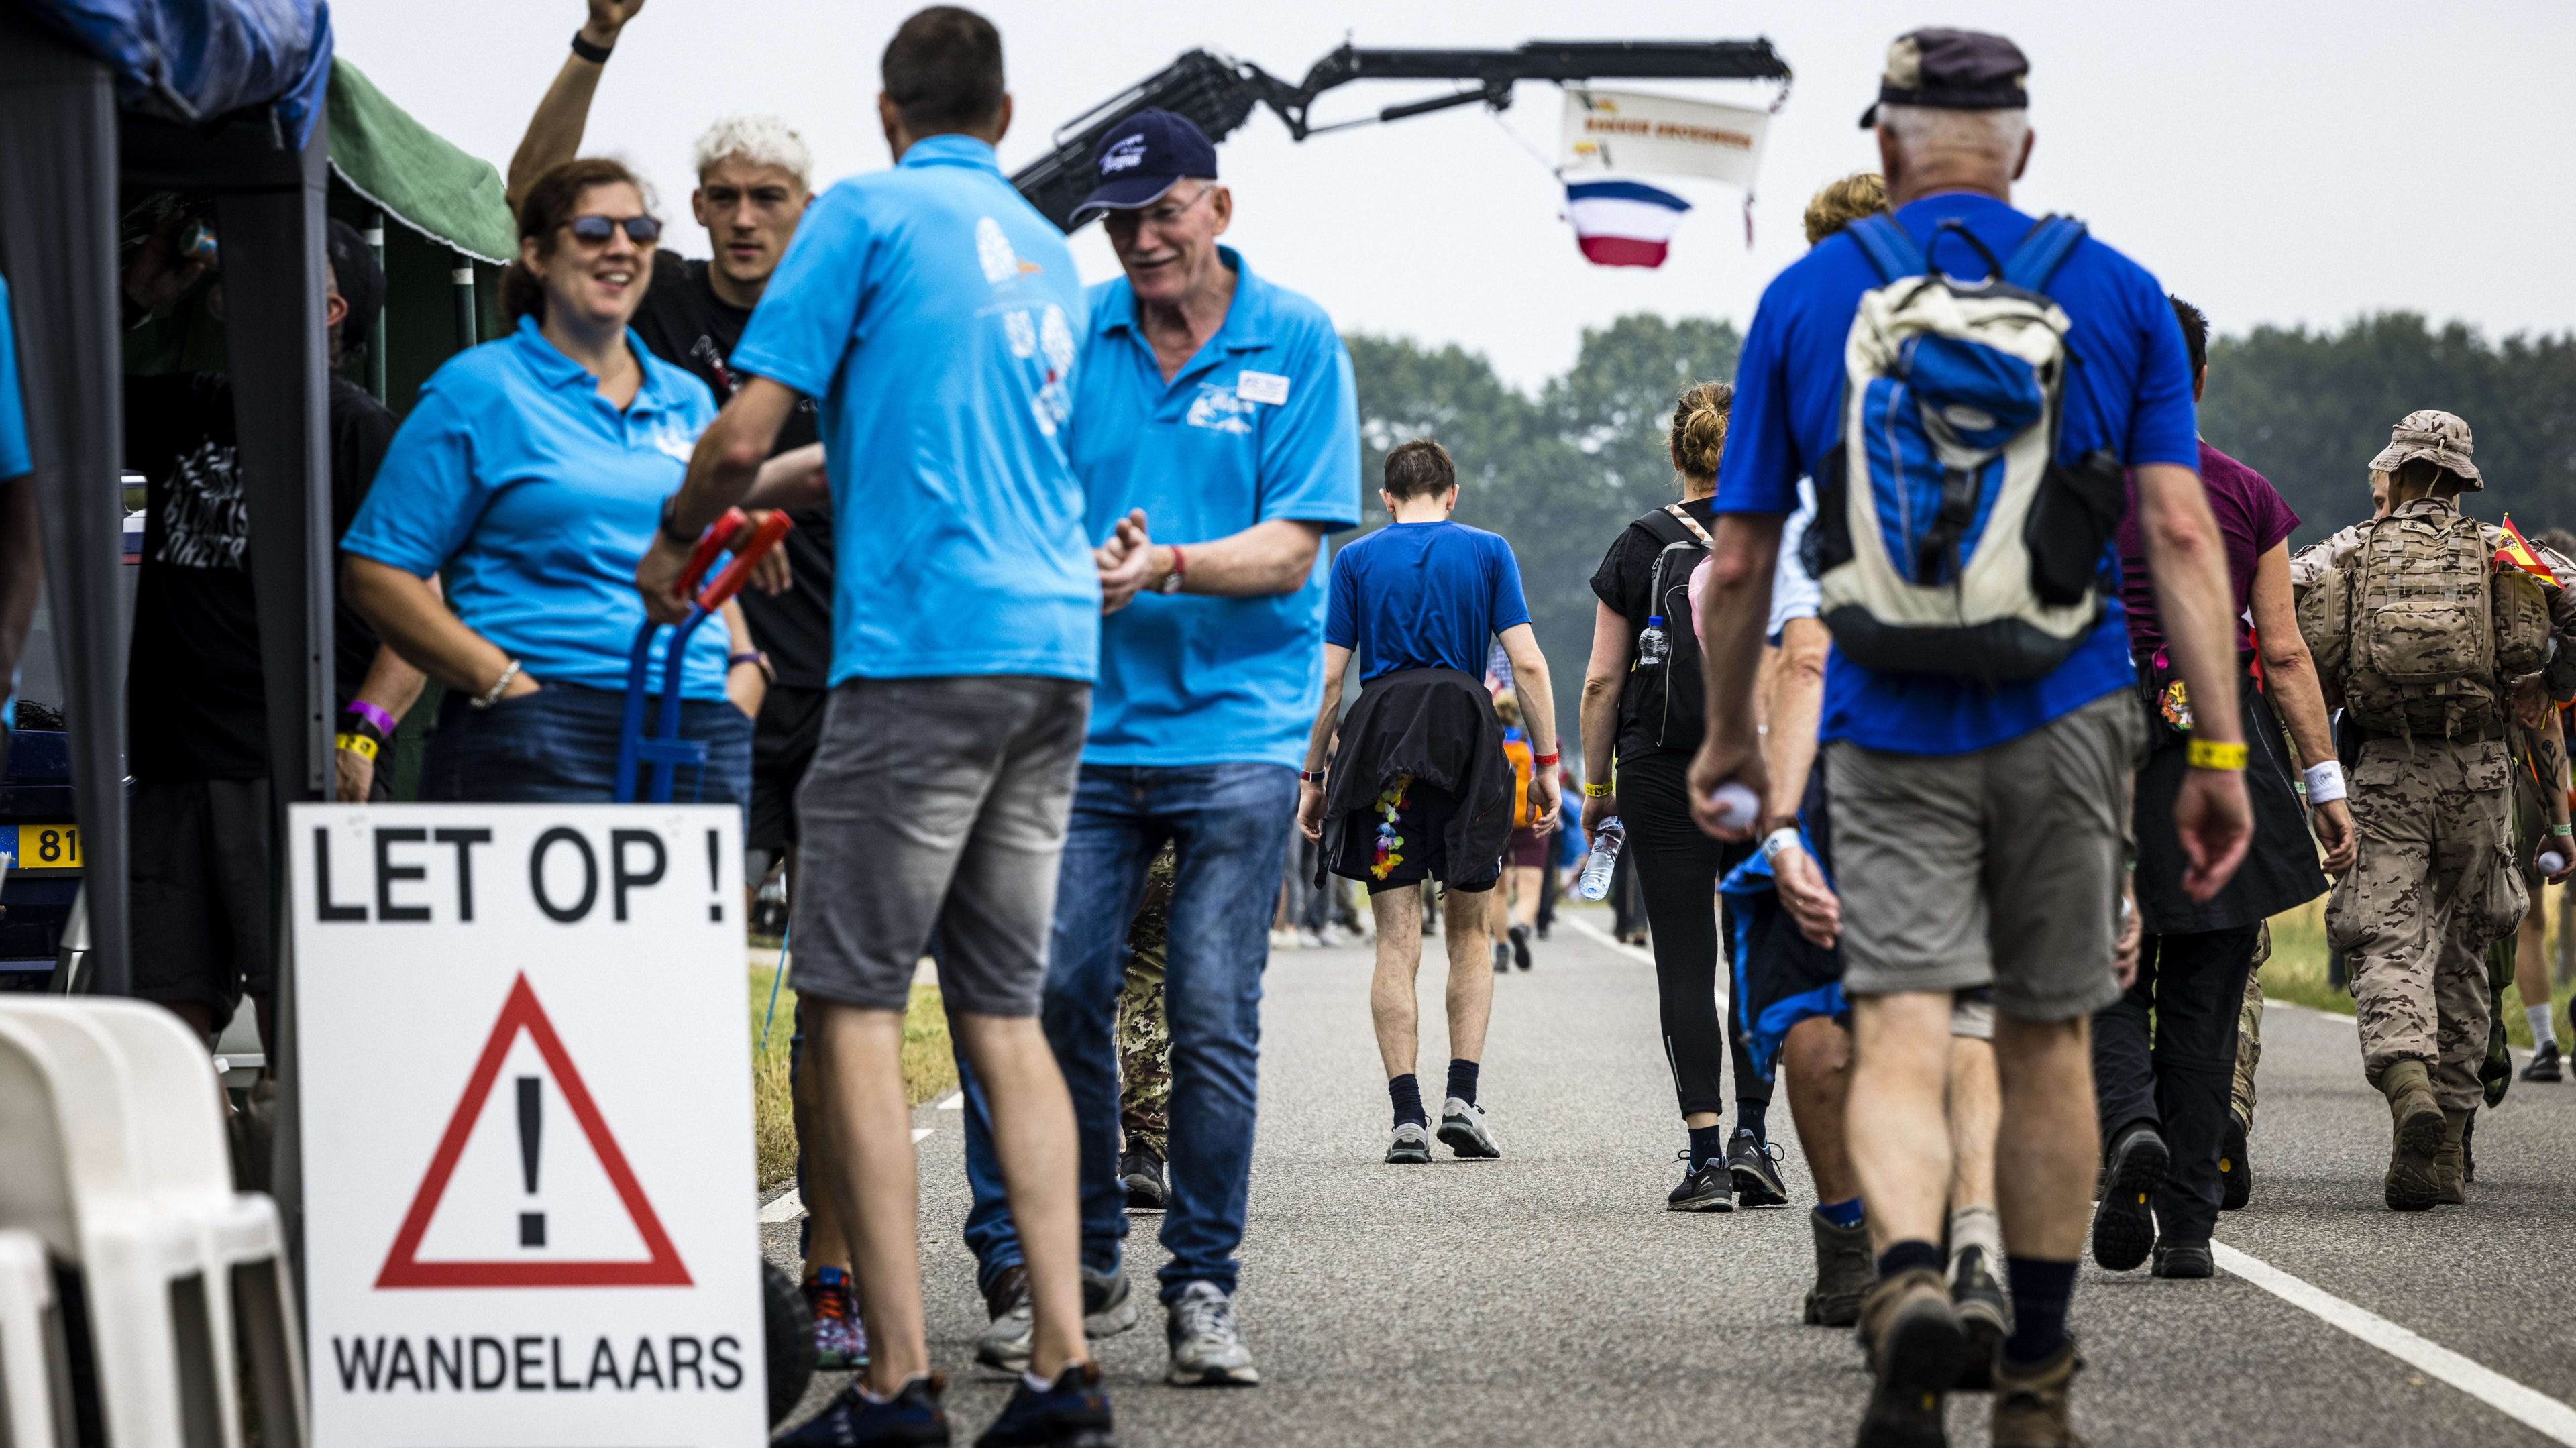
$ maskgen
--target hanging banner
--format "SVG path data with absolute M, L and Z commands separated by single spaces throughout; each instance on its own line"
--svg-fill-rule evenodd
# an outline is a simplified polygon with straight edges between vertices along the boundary
M 1656 95 L 1567 87 L 1565 93 L 1559 169 L 1569 179 L 1599 174 L 1655 174 L 1701 177 L 1752 190 L 1770 117 L 1766 111 Z

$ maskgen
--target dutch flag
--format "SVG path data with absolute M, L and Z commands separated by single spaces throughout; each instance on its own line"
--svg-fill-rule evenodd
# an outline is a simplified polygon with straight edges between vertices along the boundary
M 1633 181 L 1611 180 L 1571 183 L 1566 186 L 1566 217 L 1573 225 L 1581 251 L 1596 265 L 1658 267 L 1666 260 L 1669 239 L 1690 207 L 1684 199 L 1665 191 Z

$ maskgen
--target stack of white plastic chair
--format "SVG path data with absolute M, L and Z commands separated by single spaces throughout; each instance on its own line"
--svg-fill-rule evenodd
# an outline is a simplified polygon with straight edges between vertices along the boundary
M 66 1350 L 43 1240 L 31 1232 L 0 1229 L 0 1448 L 70 1448 L 76 1440 Z M 0 1071 L 0 1090 L 7 1089 L 7 1074 Z
M 0 1154 L 28 1168 L 0 1175 L 0 1226 L 34 1232 L 54 1257 L 80 1270 L 104 1427 L 112 1448 L 240 1448 L 242 1379 L 252 1383 L 262 1448 L 299 1448 L 305 1437 L 304 1398 L 293 1303 L 280 1219 L 270 1198 L 232 1191 L 218 1087 L 204 1045 L 161 1008 L 114 1000 L 0 1000 L 0 1135 Z

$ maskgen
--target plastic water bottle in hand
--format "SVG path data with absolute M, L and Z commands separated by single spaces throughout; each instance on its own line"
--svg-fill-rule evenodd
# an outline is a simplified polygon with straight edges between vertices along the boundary
M 1638 657 L 1640 666 L 1649 667 L 1662 663 L 1670 653 L 1670 643 L 1663 615 L 1650 615 L 1647 626 L 1640 634 L 1638 642 Z
M 1624 843 L 1624 827 L 1618 816 L 1612 816 L 1605 820 L 1593 838 L 1590 857 L 1578 882 L 1577 892 L 1583 899 L 1596 901 L 1606 898 L 1618 855 Z
M 1711 797 L 1719 812 L 1719 824 L 1726 829 L 1751 829 L 1759 815 L 1760 800 L 1753 790 L 1739 781 L 1730 780 L 1715 788 Z

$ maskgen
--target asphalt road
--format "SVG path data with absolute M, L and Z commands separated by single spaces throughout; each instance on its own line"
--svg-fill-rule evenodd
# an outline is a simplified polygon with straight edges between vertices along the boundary
M 1160 1315 L 1149 1305 L 1136 1331 L 1097 1344 L 1126 1445 L 1849 1443 L 1866 1382 L 1850 1333 L 1799 1324 L 1813 1263 L 1804 1209 L 1814 1198 L 1782 1105 L 1774 1113 L 1796 1205 L 1713 1216 L 1663 1211 L 1683 1139 L 1658 1038 L 1651 967 L 1638 954 L 1561 924 L 1532 971 L 1499 982 L 1482 1087 L 1504 1160 L 1384 1166 L 1387 1107 L 1367 1015 L 1368 948 L 1279 952 L 1269 965 L 1260 1125 L 1240 1304 L 1266 1383 L 1249 1392 L 1166 1388 Z M 2576 1329 L 2564 1307 L 2576 1253 L 2569 1161 L 2576 1146 L 2576 1085 L 2516 1085 L 2503 1107 L 2481 1115 L 2470 1203 L 2415 1215 L 2389 1213 L 2378 1198 L 2388 1141 L 2385 1104 L 2363 1084 L 2350 1020 L 2277 1004 L 2268 1012 L 2251 1206 L 2223 1217 L 2217 1239 L 2304 1307 L 2235 1272 L 2188 1284 L 2084 1268 L 2072 1317 L 2088 1367 L 2078 1381 L 2077 1426 L 2096 1444 L 2516 1445 L 2576 1441 Z M 970 1360 L 984 1316 L 958 1230 L 967 1204 L 956 1111 L 920 1111 L 925 1274 L 932 1348 L 962 1445 L 996 1413 L 1009 1384 Z M 1423 1075 L 1436 1084 L 1444 1061 L 1437 962 L 1425 970 Z M 1986 1444 L 1988 1398 L 1960 1393 L 1949 1409 L 1954 1444 Z M 1135 1216 L 1128 1261 L 1146 1290 L 1162 1257 L 1152 1216 Z M 770 1228 L 771 1255 L 792 1262 L 792 1227 Z M 800 1418 L 845 1379 L 820 1377 Z

